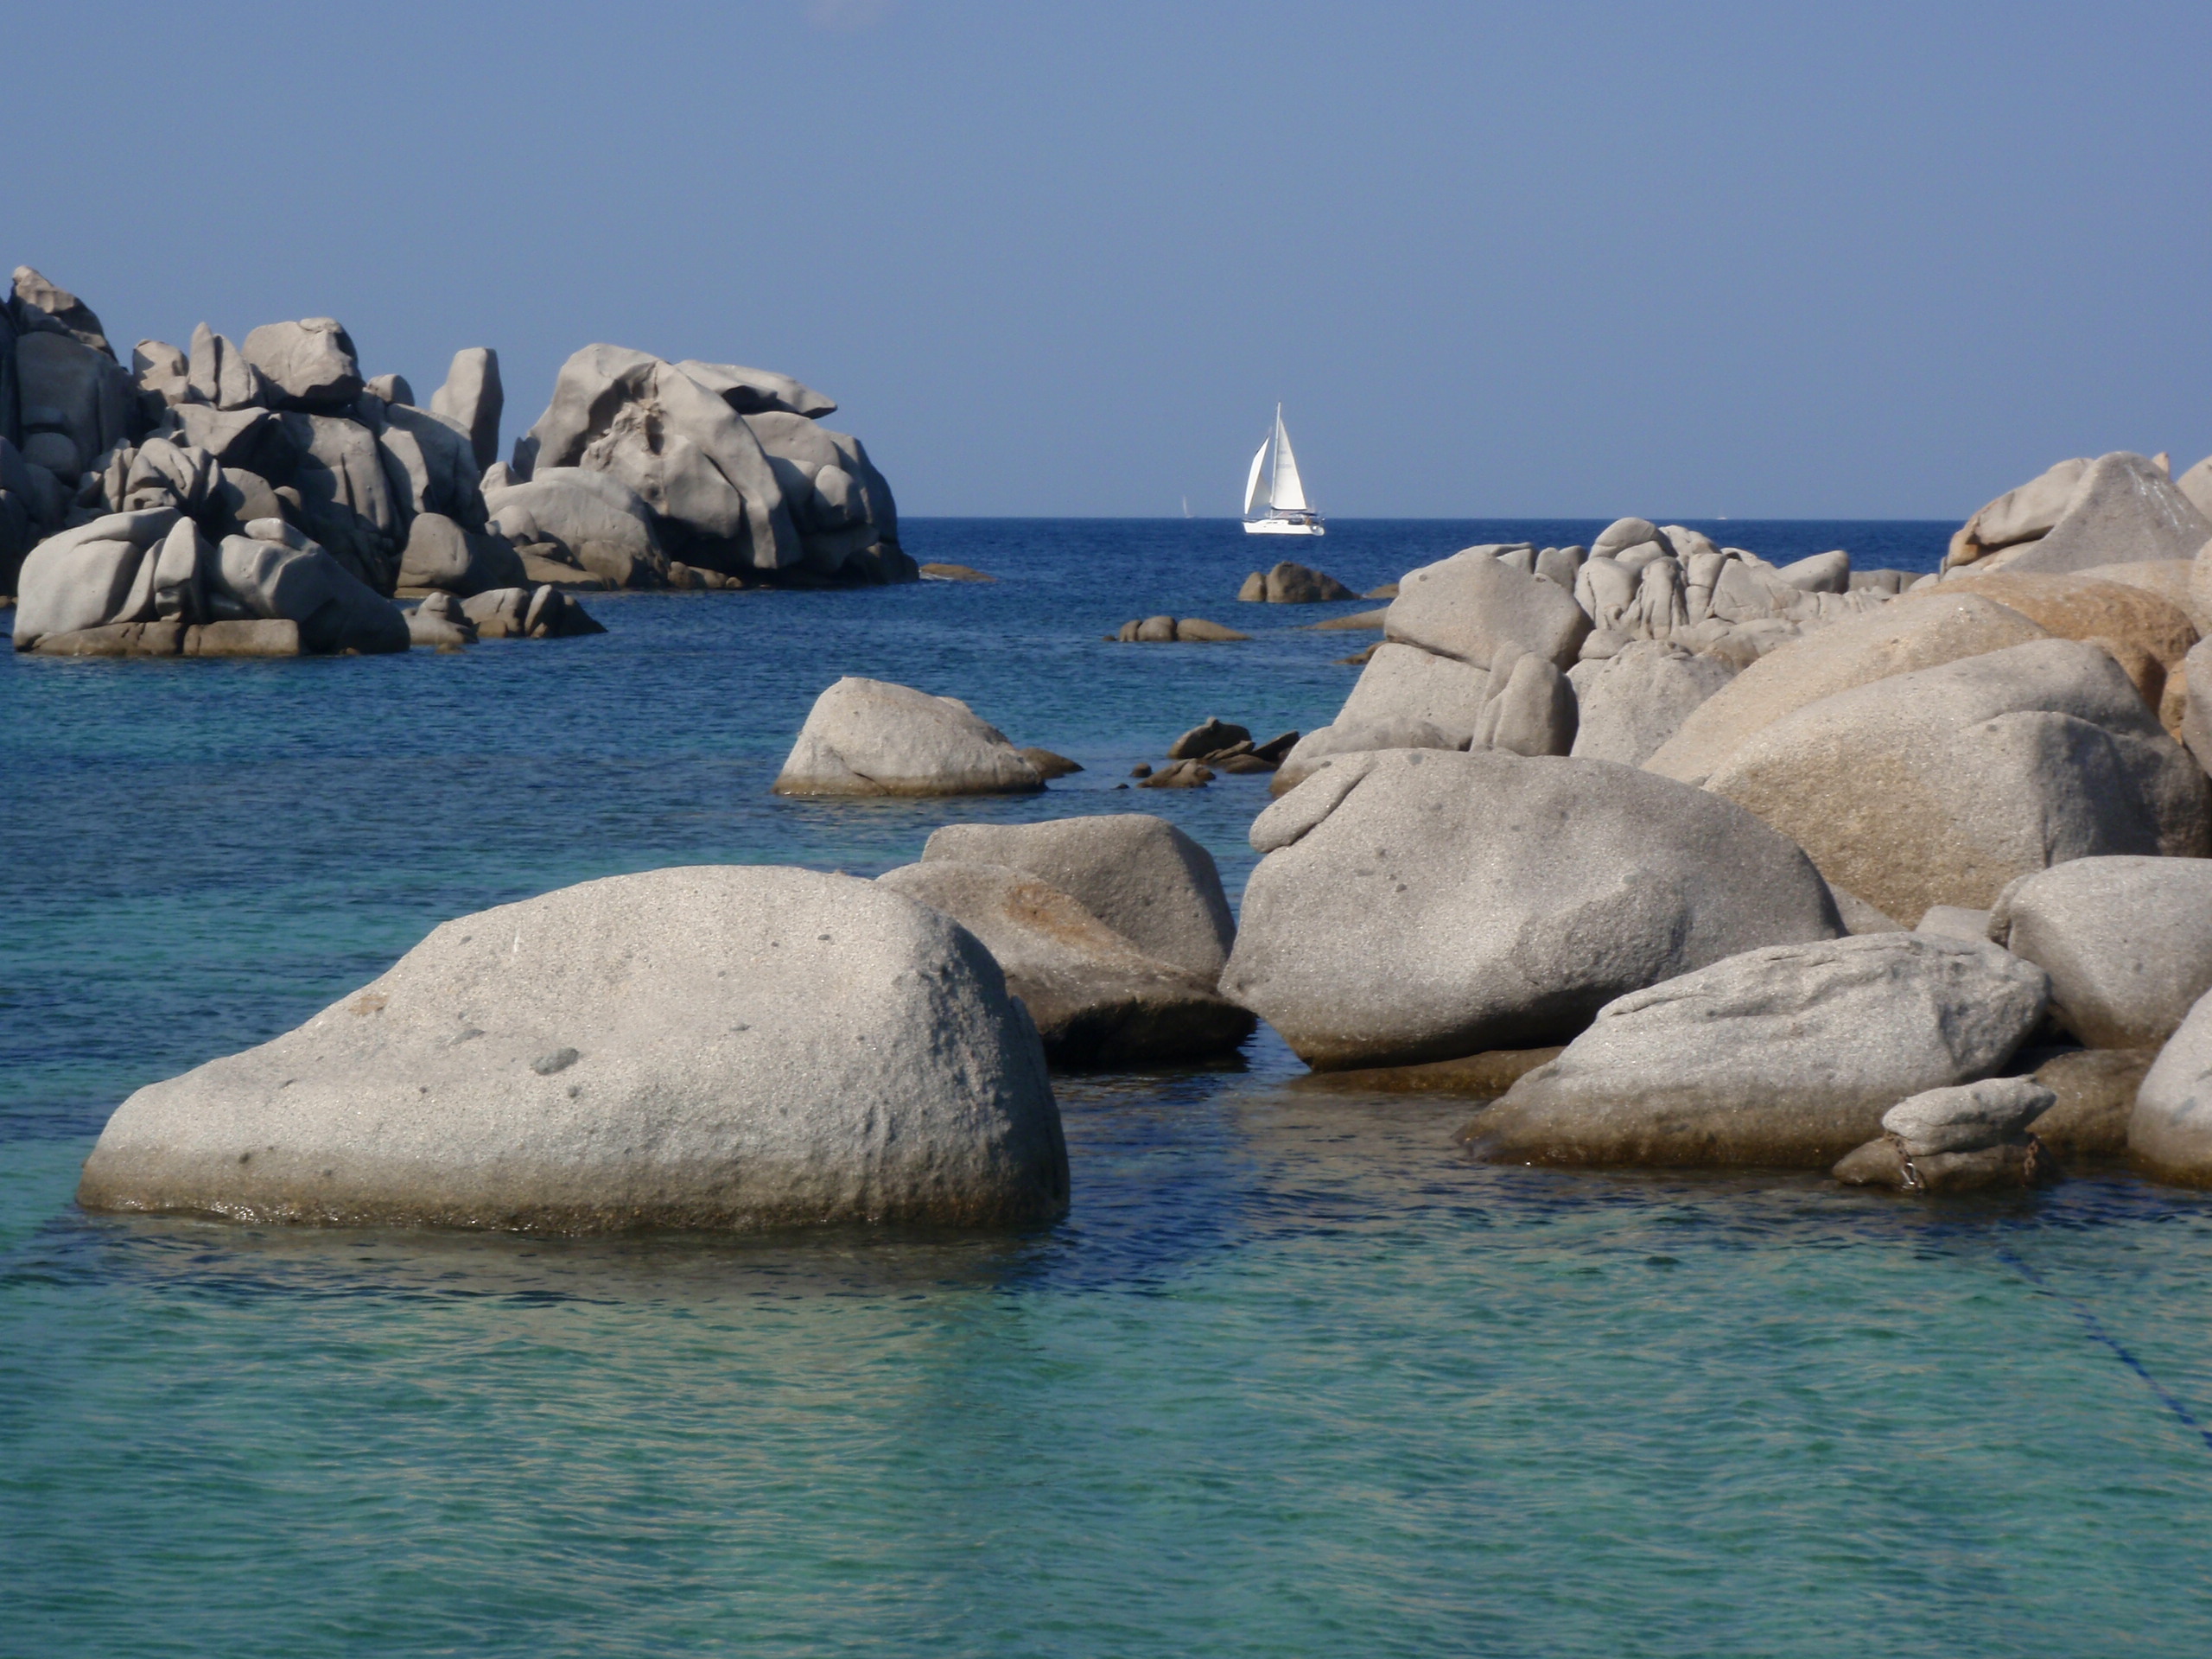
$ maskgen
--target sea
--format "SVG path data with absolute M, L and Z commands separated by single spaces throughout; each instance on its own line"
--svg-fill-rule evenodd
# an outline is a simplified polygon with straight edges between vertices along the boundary
M 1476 542 L 1588 543 L 1596 522 L 1338 521 L 1322 541 L 1246 538 L 1233 520 L 907 520 L 907 550 L 998 578 L 856 591 L 588 595 L 605 635 L 384 658 L 231 662 L 0 659 L 0 1656 L 2190 1656 L 2212 1651 L 2212 1198 L 2094 1171 L 2038 1193 L 1931 1201 L 1846 1191 L 1809 1173 L 1658 1174 L 1487 1167 L 1454 1142 L 1466 1103 L 1318 1088 L 1265 1028 L 1230 1063 L 1058 1078 L 1074 1183 L 1065 1221 L 1023 1236 L 589 1240 L 305 1230 L 89 1217 L 72 1204 L 78 1168 L 110 1110 L 137 1087 L 276 1035 L 380 972 L 442 919 L 596 876 L 687 862 L 788 862 L 869 875 L 913 859 L 939 823 L 1144 810 L 1196 836 L 1240 893 L 1265 777 L 1178 791 L 1123 787 L 1210 715 L 1268 736 L 1326 722 L 1358 672 L 1339 660 L 1376 637 L 1309 626 L 1359 607 L 1238 604 L 1244 574 L 1283 556 L 1312 562 L 1361 591 Z M 768 785 L 815 696 L 844 673 L 957 696 L 1010 734 L 1084 766 L 1033 798 L 925 802 L 785 801 Z M 1860 567 L 1934 568 L 1948 524 L 1725 521 L 1696 527 L 1778 561 L 1844 546 Z M 1116 645 L 1120 623 L 1158 613 L 1211 617 L 1255 636 L 1242 645 Z

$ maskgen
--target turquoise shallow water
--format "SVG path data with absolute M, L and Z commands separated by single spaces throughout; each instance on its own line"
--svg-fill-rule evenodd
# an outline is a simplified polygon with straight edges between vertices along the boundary
M 0 844 L 13 877 L 0 969 L 0 1654 L 2202 1654 L 2212 1632 L 2212 1346 L 2204 1316 L 2212 1204 L 2113 1175 L 2007 1201 L 1902 1204 L 1801 1178 L 1636 1179 L 1473 1166 L 1452 1145 L 1461 1106 L 1317 1093 L 1265 1033 L 1236 1069 L 1062 1080 L 1076 1197 L 1065 1224 L 1020 1239 L 828 1237 L 715 1245 L 361 1235 L 89 1219 L 69 1205 L 78 1164 L 109 1109 L 136 1085 L 275 1033 L 378 971 L 444 917 L 591 875 L 680 861 L 797 861 L 868 874 L 906 859 L 949 817 L 1152 809 L 1185 823 L 1241 886 L 1263 779 L 1136 795 L 1110 785 L 1206 713 L 1274 730 L 1325 720 L 1354 672 L 1331 664 L 1368 636 L 1292 632 L 1319 613 L 1230 600 L 1253 554 L 1231 524 L 917 522 L 913 550 L 1001 572 L 1004 582 L 846 594 L 611 597 L 604 638 L 399 659 L 253 664 L 0 662 Z M 774 801 L 765 786 L 816 690 L 849 671 L 966 696 L 988 718 L 1092 766 L 1038 801 L 837 806 Z M 1362 524 L 1303 550 L 1359 588 L 1477 538 L 1586 539 L 1596 526 Z M 1772 557 L 1847 544 L 1865 562 L 1925 566 L 1947 526 L 1726 526 Z M 1248 646 L 1110 646 L 1097 636 L 1151 610 L 1212 615 L 1263 633 Z

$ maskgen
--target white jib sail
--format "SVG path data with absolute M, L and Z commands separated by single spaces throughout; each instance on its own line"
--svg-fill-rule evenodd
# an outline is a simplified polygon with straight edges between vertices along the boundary
M 1279 407 L 1272 440 L 1275 452 L 1269 504 L 1273 509 L 1304 512 L 1308 506 L 1296 461 L 1282 422 Z
M 1243 511 L 1245 517 L 1249 518 L 1264 512 L 1267 505 L 1267 494 L 1263 481 L 1263 468 L 1268 454 L 1268 442 L 1263 442 L 1253 460 L 1249 475 Z

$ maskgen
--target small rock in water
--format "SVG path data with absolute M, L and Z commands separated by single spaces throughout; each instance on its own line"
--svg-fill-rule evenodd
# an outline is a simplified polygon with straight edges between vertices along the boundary
M 922 563 L 918 568 L 922 579 L 929 580 L 986 583 L 996 582 L 997 578 L 966 565 L 939 562 Z
M 1191 788 L 1205 786 L 1213 780 L 1215 774 L 1206 766 L 1197 760 L 1185 760 L 1173 762 L 1160 771 L 1147 778 L 1141 786 L 1148 788 Z
M 1221 721 L 1218 717 L 1210 716 L 1205 721 L 1179 736 L 1167 749 L 1167 758 L 1173 760 L 1204 758 L 1241 743 L 1251 743 L 1251 733 L 1246 728 Z
M 1153 774 L 1153 768 L 1147 763 L 1140 763 L 1132 768 L 1130 777 L 1139 779 L 1149 779 Z
M 1066 757 L 1040 747 L 1022 747 L 1017 752 L 1046 779 L 1083 772 L 1084 768 L 1079 764 Z
M 1835 1179 L 1847 1185 L 1892 1186 L 1908 1192 L 1953 1192 L 2044 1184 L 2057 1178 L 2056 1166 L 2026 1127 L 2056 1103 L 2056 1092 L 2029 1077 L 2005 1077 L 1924 1091 L 1890 1109 L 1882 1117 L 1883 1136 L 1847 1154 L 1832 1171 Z

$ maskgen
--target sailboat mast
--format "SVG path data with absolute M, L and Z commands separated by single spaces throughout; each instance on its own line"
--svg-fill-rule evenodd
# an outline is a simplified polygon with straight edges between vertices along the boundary
M 1281 404 L 1278 402 L 1274 429 L 1270 440 L 1269 497 L 1271 512 L 1277 495 L 1283 439 Z

